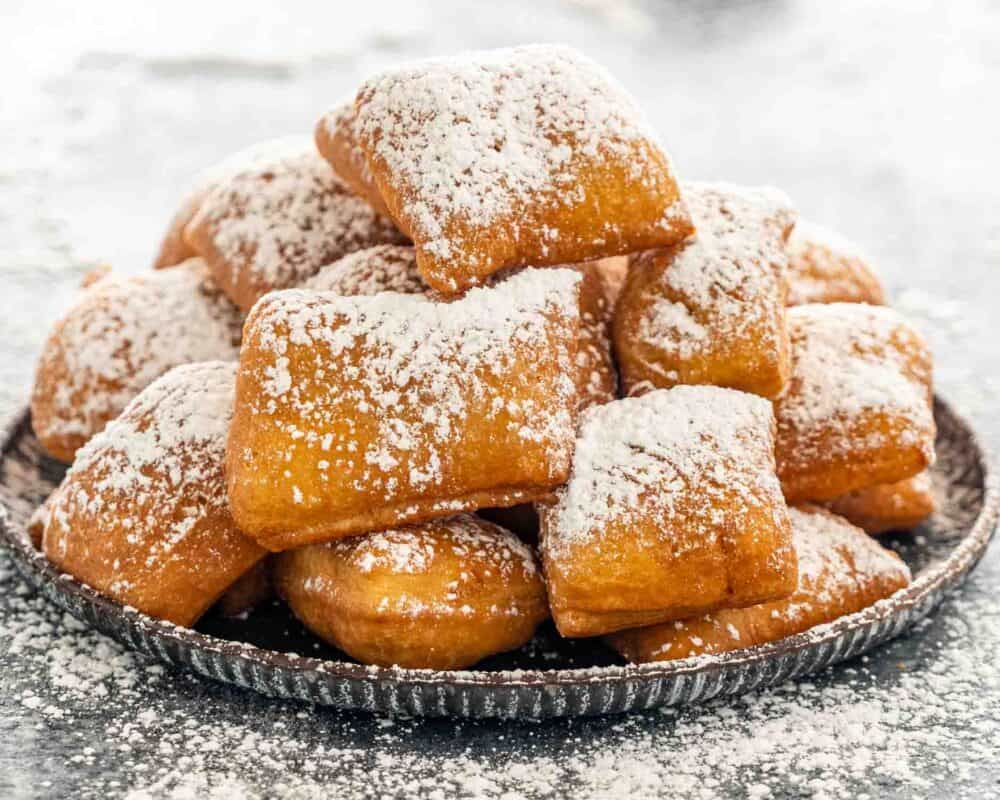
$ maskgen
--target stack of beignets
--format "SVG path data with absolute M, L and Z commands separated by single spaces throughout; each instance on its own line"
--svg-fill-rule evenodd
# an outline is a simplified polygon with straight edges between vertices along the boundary
M 48 339 L 31 404 L 34 427 L 45 449 L 74 465 L 31 527 L 54 564 L 116 600 L 184 626 L 206 613 L 244 614 L 275 592 L 307 628 L 348 655 L 369 664 L 454 670 L 524 644 L 550 614 L 563 637 L 602 637 L 633 662 L 715 653 L 774 640 L 869 606 L 908 584 L 906 565 L 833 511 L 873 533 L 914 525 L 934 510 L 929 475 L 934 453 L 930 355 L 923 341 L 885 301 L 869 262 L 835 235 L 799 229 L 791 201 L 779 190 L 678 182 L 665 151 L 631 98 L 600 67 L 566 47 L 530 46 L 397 67 L 373 78 L 316 123 L 313 141 L 285 140 L 245 150 L 201 178 L 169 223 L 151 275 L 120 280 L 100 273 Z

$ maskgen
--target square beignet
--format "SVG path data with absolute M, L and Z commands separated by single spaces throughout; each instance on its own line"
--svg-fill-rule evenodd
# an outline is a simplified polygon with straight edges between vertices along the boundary
M 317 635 L 363 663 L 429 669 L 461 669 L 493 654 L 515 649 L 530 640 L 538 624 L 549 617 L 544 588 L 533 551 L 509 531 L 471 515 L 458 516 L 296 549 L 276 557 L 276 582 L 278 591 L 298 618 Z
M 812 223 L 799 220 L 788 241 L 788 306 L 813 303 L 852 302 L 885 305 L 885 292 L 879 279 L 858 247 L 837 234 Z
M 794 546 L 798 557 L 799 577 L 797 590 L 788 598 L 745 608 L 720 610 L 711 614 L 657 626 L 620 632 L 609 637 L 607 642 L 632 663 L 671 660 L 730 651 L 776 641 L 861 610 L 909 585 L 911 577 L 908 567 L 898 556 L 843 519 L 818 507 L 789 508 Z
M 407 241 L 391 220 L 377 213 L 365 200 L 353 193 L 308 140 L 290 140 L 281 150 L 276 150 L 219 181 L 200 201 L 198 210 L 185 229 L 184 240 L 206 260 L 217 283 L 236 305 L 248 311 L 262 295 L 274 290 L 297 286 L 325 265 L 353 251 L 384 243 L 401 243 Z
M 235 363 L 210 362 L 177 367 L 141 392 L 121 414 L 83 448 L 51 502 L 43 537 L 44 554 L 54 565 L 107 596 L 152 616 L 190 627 L 224 592 L 266 555 L 266 551 L 237 529 L 229 512 L 223 468 L 226 440 L 232 413 L 236 367 Z
M 579 392 L 575 361 L 580 328 L 578 274 L 571 269 L 525 270 L 494 287 L 475 289 L 453 302 L 439 302 L 425 296 L 384 293 L 369 297 L 348 297 L 298 290 L 275 293 L 262 300 L 248 317 L 238 379 L 235 417 L 228 449 L 229 499 L 238 525 L 269 549 L 277 550 L 490 506 L 505 506 L 545 497 L 568 476 Z
M 418 264 L 426 282 L 444 294 L 483 283 L 487 276 L 503 268 L 574 263 L 672 244 L 693 231 L 669 161 L 633 100 L 601 67 L 566 46 L 534 45 L 426 61 L 388 71 L 364 83 L 355 102 L 355 132 L 386 206 L 416 247 Z
M 237 360 L 243 315 L 215 286 L 202 259 L 194 258 L 175 268 L 137 276 L 103 275 L 83 291 L 49 335 L 39 360 L 31 400 L 32 426 L 43 448 L 56 459 L 71 463 L 77 450 L 116 417 L 139 392 L 174 366 L 208 360 Z
M 929 471 L 924 471 L 913 477 L 889 484 L 883 484 L 857 490 L 834 500 L 827 504 L 832 511 L 844 517 L 870 534 L 878 534 L 890 531 L 907 530 L 916 526 L 936 510 L 936 503 Z
M 682 190 L 698 232 L 694 237 L 671 248 L 652 250 L 634 256 L 615 313 L 614 342 L 624 391 L 630 395 L 651 388 L 667 388 L 679 384 L 712 384 L 774 398 L 783 387 L 788 375 L 788 340 L 785 316 L 785 240 L 796 218 L 787 195 L 770 188 L 755 189 L 722 184 L 685 183 Z
M 381 214 L 392 217 L 379 191 L 355 132 L 356 120 L 353 98 L 323 115 L 316 124 L 314 136 L 317 149 L 354 193 L 365 199 Z
M 551 505 L 541 508 L 541 550 L 552 614 L 561 635 L 569 637 L 591 636 L 690 616 L 725 607 L 749 605 L 785 596 L 796 588 L 796 565 L 786 509 L 774 468 L 774 421 L 770 403 L 756 396 L 718 387 L 684 386 L 592 407 L 583 413 L 569 480 Z
M 789 503 L 830 500 L 860 488 L 899 481 L 916 474 L 933 463 L 935 430 L 932 407 L 932 359 L 928 346 L 899 313 L 885 307 L 848 303 L 798 305 L 788 310 L 792 358 L 791 377 L 784 393 L 774 402 L 778 428 L 776 456 L 779 476 Z

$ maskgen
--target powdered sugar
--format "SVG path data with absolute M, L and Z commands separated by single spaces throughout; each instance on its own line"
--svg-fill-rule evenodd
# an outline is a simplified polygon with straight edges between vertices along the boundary
M 799 305 L 818 302 L 869 302 L 877 304 L 884 302 L 884 291 L 869 266 L 871 261 L 857 245 L 835 232 L 808 221 L 799 221 L 792 232 L 788 244 L 789 265 L 788 276 L 788 305 Z
M 429 287 L 424 283 L 416 266 L 415 254 L 412 247 L 393 245 L 380 245 L 352 253 L 325 267 L 303 284 L 302 288 L 320 291 L 327 291 L 346 296 L 371 295 L 386 291 L 407 294 L 421 294 L 429 291 Z

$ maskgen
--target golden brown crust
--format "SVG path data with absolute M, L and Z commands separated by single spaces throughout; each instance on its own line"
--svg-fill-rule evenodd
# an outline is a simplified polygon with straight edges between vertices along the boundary
M 43 536 L 44 553 L 57 567 L 104 594 L 148 614 L 184 626 L 192 625 L 232 584 L 264 557 L 265 551 L 236 529 L 227 505 L 222 464 L 231 408 L 235 365 L 216 362 L 178 367 L 143 391 L 121 415 L 83 449 L 54 498 Z
M 909 585 L 910 572 L 896 554 L 881 547 L 866 534 L 835 515 L 814 506 L 790 510 L 794 539 L 799 565 L 799 581 L 797 590 L 788 598 L 740 609 L 728 609 L 667 624 L 619 632 L 607 638 L 607 642 L 631 662 L 663 661 L 725 652 L 770 642 L 805 631 L 812 627 L 863 609 Z
M 788 306 L 812 303 L 850 302 L 884 305 L 886 301 L 884 288 L 867 260 L 854 245 L 835 234 L 810 223 L 799 221 L 788 242 Z
M 174 266 L 198 255 L 195 249 L 184 239 L 184 231 L 199 209 L 202 201 L 211 189 L 207 186 L 199 186 L 192 190 L 172 217 L 164 234 L 153 264 L 154 269 L 162 269 Z
M 844 517 L 870 534 L 875 534 L 913 528 L 936 510 L 936 502 L 929 473 L 925 471 L 913 477 L 890 484 L 884 484 L 857 490 L 832 501 L 827 506 L 834 512 Z
M 529 640 L 538 624 L 548 616 L 544 588 L 531 550 L 509 532 L 468 514 L 456 517 L 289 551 L 276 558 L 276 588 L 299 619 L 317 635 L 364 663 L 435 669 L 456 669 L 469 666 L 492 654 L 517 648 Z
M 229 617 L 239 617 L 244 615 L 271 598 L 274 594 L 274 589 L 272 583 L 272 565 L 270 556 L 260 561 L 244 574 L 220 597 L 215 607 L 222 616 Z
M 748 605 L 783 596 L 794 590 L 796 571 L 785 507 L 773 466 L 773 420 L 769 402 L 751 395 L 714 387 L 678 387 L 591 408 L 583 414 L 570 480 L 554 504 L 541 510 L 542 555 L 553 618 L 563 637 L 589 636 L 686 617 L 715 608 Z
M 330 164 L 333 169 L 356 194 L 368 201 L 373 208 L 383 215 L 392 216 L 384 202 L 368 166 L 364 153 L 359 144 L 355 132 L 355 114 L 353 102 L 347 102 L 326 114 L 317 122 L 314 133 L 316 146 L 319 152 Z
M 633 255 L 614 318 L 614 343 L 625 394 L 684 384 L 712 384 L 774 398 L 783 388 L 788 372 L 788 341 L 785 316 L 784 240 L 796 218 L 787 197 L 777 190 L 744 188 L 729 185 L 686 183 L 682 188 L 698 232 L 694 237 L 676 246 Z
M 306 291 L 275 293 L 262 300 L 248 318 L 240 363 L 235 413 L 227 459 L 230 505 L 240 527 L 270 549 L 278 550 L 484 507 L 513 505 L 547 497 L 567 476 L 578 395 L 574 364 L 579 333 L 578 273 L 548 269 L 523 271 L 493 288 L 476 290 L 449 304 L 422 296 L 384 293 L 370 297 L 346 297 Z
M 478 55 L 467 59 L 426 62 L 378 75 L 361 88 L 355 103 L 357 138 L 386 207 L 416 247 L 418 264 L 426 282 L 443 293 L 454 293 L 484 282 L 488 276 L 504 268 L 575 263 L 673 244 L 693 230 L 667 156 L 648 132 L 633 102 L 600 68 L 565 47 L 532 46 Z
M 935 430 L 931 402 L 932 365 L 929 347 L 898 313 L 883 307 L 842 303 L 802 305 L 788 310 L 792 347 L 792 374 L 785 392 L 774 402 L 778 425 L 777 454 L 778 472 L 788 503 L 828 501 L 860 488 L 902 480 L 921 472 L 933 462 Z

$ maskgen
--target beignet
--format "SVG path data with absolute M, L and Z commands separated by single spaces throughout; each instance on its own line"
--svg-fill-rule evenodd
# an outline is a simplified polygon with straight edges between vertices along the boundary
M 681 384 L 710 384 L 743 390 L 769 398 L 781 392 L 788 375 L 788 340 L 785 316 L 785 241 L 796 216 L 785 194 L 770 188 L 757 189 L 721 184 L 684 183 L 684 195 L 698 232 L 693 238 L 672 248 L 653 250 L 634 256 L 615 315 L 614 340 L 624 391 L 629 394 Z
M 583 412 L 568 484 L 557 492 L 555 504 L 541 509 L 541 550 L 552 615 L 563 637 L 589 636 L 686 617 L 724 607 L 749 605 L 789 595 L 796 586 L 796 565 L 785 505 L 774 469 L 774 422 L 770 404 L 762 398 L 728 389 L 704 386 L 683 386 L 595 406 Z
M 319 291 L 326 291 L 346 296 L 369 296 L 388 291 L 406 294 L 429 294 L 432 290 L 422 279 L 417 269 L 413 247 L 398 245 L 379 245 L 354 252 L 321 269 L 317 274 L 303 283 L 301 288 Z
M 227 589 L 264 557 L 267 552 L 237 530 L 229 513 L 223 471 L 225 444 L 231 417 L 236 364 L 213 362 L 177 367 L 140 393 L 120 415 L 82 449 L 54 497 L 43 537 L 44 554 L 58 568 L 121 603 L 182 626 L 191 626 Z
M 514 649 L 530 640 L 537 625 L 549 616 L 544 589 L 532 551 L 508 531 L 468 514 L 293 550 L 277 556 L 277 589 L 297 617 L 316 635 L 364 663 L 430 669 L 458 669 L 472 665 L 489 655 Z
M 247 614 L 255 608 L 274 596 L 272 581 L 270 557 L 266 557 L 257 563 L 226 590 L 217 602 L 215 607 L 222 616 L 229 617 L 241 617 Z
M 788 244 L 788 306 L 812 303 L 852 302 L 885 305 L 885 293 L 880 281 L 857 246 L 835 233 L 809 222 L 799 221 L 791 234 Z
M 884 548 L 866 534 L 843 519 L 817 507 L 789 508 L 793 539 L 799 566 L 799 581 L 795 593 L 785 599 L 740 609 L 727 609 L 691 619 L 621 632 L 608 637 L 608 643 L 632 663 L 663 661 L 736 650 L 782 639 L 863 609 L 907 586 L 911 578 L 909 569 L 895 553 Z
M 937 510 L 930 473 L 925 471 L 911 478 L 889 484 L 884 484 L 857 490 L 832 501 L 827 506 L 834 512 L 844 517 L 870 534 L 876 534 L 913 528 Z
M 80 293 L 73 306 L 54 327 L 45 344 L 37 369 L 31 401 L 32 427 L 48 454 L 63 462 L 71 463 L 77 450 L 121 412 L 139 392 L 174 366 L 208 360 L 237 360 L 243 316 L 214 285 L 202 260 L 192 259 L 175 268 L 132 277 L 105 276 Z
M 569 269 L 524 270 L 495 287 L 475 289 L 451 303 L 439 302 L 424 296 L 384 293 L 369 297 L 345 297 L 303 290 L 275 293 L 262 300 L 248 316 L 238 378 L 235 417 L 229 442 L 227 466 L 231 508 L 240 527 L 272 551 L 490 506 L 507 506 L 544 497 L 567 478 L 576 419 L 577 377 L 573 367 L 579 335 L 579 273 Z
M 368 201 L 373 208 L 383 215 L 392 217 L 379 191 L 355 132 L 356 118 L 353 98 L 322 116 L 316 125 L 314 136 L 317 149 L 354 193 Z
M 248 311 L 263 294 L 273 290 L 297 286 L 327 264 L 351 252 L 382 243 L 403 243 L 405 239 L 389 219 L 377 213 L 366 201 L 354 194 L 317 152 L 312 142 L 289 142 L 285 148 L 255 162 L 218 183 L 200 202 L 199 209 L 183 232 L 186 242 L 206 260 L 217 283 L 238 306 Z
M 676 243 L 693 231 L 669 161 L 632 99 L 601 67 L 566 46 L 534 45 L 427 61 L 387 71 L 363 84 L 355 102 L 355 133 L 389 213 L 414 242 L 419 267 L 426 281 L 440 292 L 453 293 L 484 282 L 487 276 L 503 268 L 574 263 Z
M 792 357 L 791 377 L 785 391 L 775 402 L 778 433 L 776 454 L 779 474 L 788 503 L 830 500 L 860 488 L 899 481 L 916 474 L 933 463 L 935 431 L 931 400 L 932 360 L 927 344 L 896 311 L 883 307 L 849 303 L 799 305 L 788 310 Z

